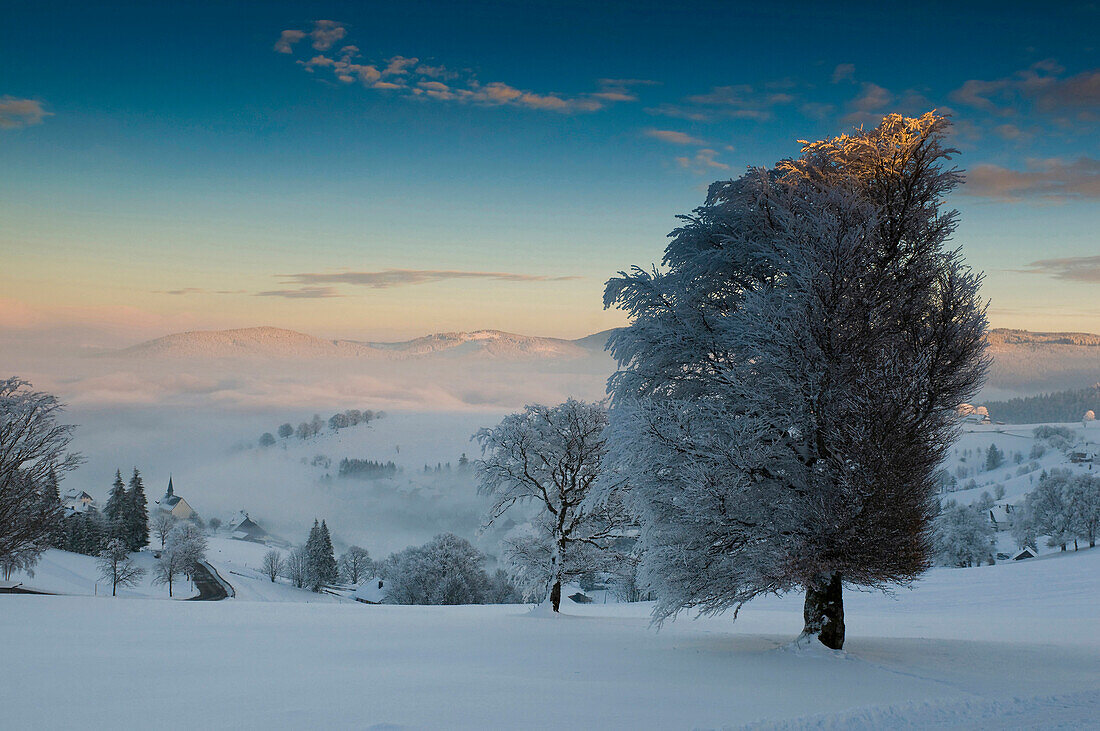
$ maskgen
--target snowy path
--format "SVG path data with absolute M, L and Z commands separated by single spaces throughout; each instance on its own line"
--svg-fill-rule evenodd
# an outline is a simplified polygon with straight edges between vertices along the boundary
M 11 661 L 0 664 L 0 707 L 13 727 L 174 728 L 185 723 L 206 728 L 364 728 L 388 723 L 390 728 L 861 728 L 1096 728 L 1100 708 L 1100 635 L 1096 602 L 1100 592 L 1100 550 L 1050 559 L 974 569 L 933 571 L 916 589 L 893 598 L 850 592 L 847 609 L 849 638 L 845 653 L 792 650 L 786 646 L 801 626 L 799 597 L 772 599 L 747 606 L 735 624 L 725 617 L 673 622 L 657 633 L 648 626 L 645 605 L 567 605 L 570 616 L 533 617 L 522 607 L 404 607 L 277 601 L 172 602 L 146 599 L 0 596 L 0 646 Z M 81 688 L 78 701 L 59 701 L 61 688 Z M 185 699 L 202 696 L 203 706 L 191 709 Z

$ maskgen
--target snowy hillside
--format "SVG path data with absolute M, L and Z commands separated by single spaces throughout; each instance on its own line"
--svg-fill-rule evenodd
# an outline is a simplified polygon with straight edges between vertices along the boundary
M 734 623 L 730 614 L 696 621 L 684 616 L 657 631 L 648 624 L 649 605 L 565 605 L 565 616 L 545 617 L 515 606 L 403 607 L 340 603 L 260 603 L 238 599 L 209 603 L 79 597 L 0 596 L 0 646 L 20 663 L 1 669 L 6 722 L 13 727 L 131 727 L 151 725 L 149 708 L 170 709 L 187 699 L 186 721 L 170 714 L 152 724 L 165 727 L 262 728 L 301 726 L 404 728 L 720 728 L 754 724 L 761 728 L 1091 728 L 1100 712 L 1100 635 L 1095 602 L 1100 593 L 1100 549 L 976 569 L 938 569 L 896 597 L 850 591 L 845 607 L 849 631 L 846 651 L 796 650 L 787 646 L 802 625 L 800 596 L 753 601 Z M 79 701 L 59 700 L 58 688 L 80 688 Z M 141 704 L 119 704 L 118 688 L 144 700 Z
M 111 585 L 100 578 L 95 557 L 49 548 L 34 569 L 34 576 L 17 571 L 12 574 L 11 582 L 20 584 L 25 588 L 48 593 L 69 595 L 100 596 L 111 596 Z M 145 570 L 145 574 L 135 587 L 119 587 L 117 591 L 119 597 L 168 598 L 168 587 L 152 584 L 155 559 L 150 551 L 134 554 L 135 565 Z M 185 599 L 197 593 L 191 583 L 183 577 L 173 587 L 174 598 Z
M 989 352 L 993 359 L 988 381 L 983 392 L 983 399 L 989 400 L 1068 389 L 1083 388 L 1100 381 L 1100 335 L 1081 333 L 1041 333 L 1018 330 L 994 329 L 988 334 Z
M 1035 489 L 1042 475 L 1056 468 L 1079 474 L 1096 474 L 1100 466 L 1100 429 L 1094 421 L 1085 427 L 1080 422 L 1067 424 L 1000 425 L 967 425 L 944 465 L 950 484 L 945 486 L 940 498 L 970 505 L 986 497 L 994 501 L 993 517 L 997 520 L 996 546 L 999 553 L 1012 555 L 1019 549 L 1009 532 L 1012 511 L 1022 505 L 1027 494 Z M 1067 441 L 1057 437 L 1053 441 L 1036 436 L 1036 429 L 1054 428 L 1072 435 Z M 1003 454 L 1003 463 L 992 469 L 987 468 L 988 452 L 993 445 Z M 1040 540 L 1039 553 L 1059 551 Z M 1073 454 L 1085 455 L 1089 461 L 1074 461 Z

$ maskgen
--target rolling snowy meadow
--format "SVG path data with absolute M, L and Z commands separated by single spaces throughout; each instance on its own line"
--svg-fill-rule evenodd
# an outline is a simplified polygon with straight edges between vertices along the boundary
M 1100 595 L 1100 552 L 1088 551 L 990 567 L 933 570 L 911 590 L 850 595 L 846 607 L 851 633 L 844 652 L 790 645 L 802 623 L 799 597 L 761 599 L 745 607 L 738 617 L 679 618 L 656 630 L 649 623 L 650 604 L 570 604 L 557 617 L 522 606 L 402 607 L 333 600 L 319 604 L 244 596 L 250 580 L 224 572 L 238 587 L 238 599 L 213 603 L 147 599 L 5 596 L 0 635 L 8 659 L 2 672 L 5 722 L 19 728 L 135 726 L 170 728 L 186 723 L 207 728 L 278 728 L 317 724 L 333 728 L 490 728 L 513 727 L 718 728 L 1085 728 L 1094 724 L 1100 709 L 1100 632 L 1096 620 L 1096 597 Z

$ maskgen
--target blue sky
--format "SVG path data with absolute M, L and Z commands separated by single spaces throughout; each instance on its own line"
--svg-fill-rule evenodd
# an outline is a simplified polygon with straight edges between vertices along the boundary
M 574 337 L 622 322 L 618 314 L 601 310 L 602 283 L 619 268 L 658 261 L 675 216 L 700 204 L 707 183 L 799 152 L 796 140 L 834 135 L 892 112 L 950 111 L 956 121 L 956 143 L 971 180 L 951 201 L 964 214 L 957 240 L 974 266 L 985 271 L 994 326 L 1100 331 L 1100 137 L 1100 67 L 1096 37 L 1100 11 L 1095 3 L 1031 5 L 935 3 L 896 9 L 881 4 L 740 6 L 733 3 L 328 3 L 94 4 L 0 2 L 0 239 L 8 264 L 0 273 L 0 327 L 126 339 L 188 328 L 276 324 L 319 334 L 380 338 L 484 327 Z

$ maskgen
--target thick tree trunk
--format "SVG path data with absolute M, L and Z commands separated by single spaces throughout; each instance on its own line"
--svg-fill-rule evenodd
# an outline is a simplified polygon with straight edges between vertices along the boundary
M 819 583 L 807 587 L 804 609 L 805 626 L 802 634 L 804 638 L 815 637 L 828 648 L 837 650 L 842 649 L 845 635 L 841 576 L 838 572 L 822 577 Z
M 560 581 L 556 581 L 553 585 L 550 594 L 550 598 L 554 612 L 559 612 L 561 597 L 561 590 L 562 586 Z

